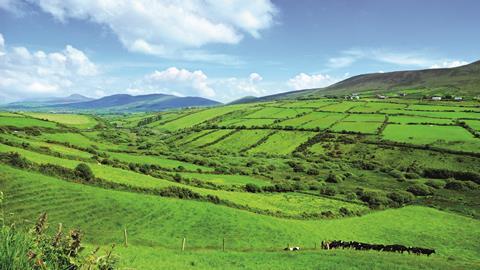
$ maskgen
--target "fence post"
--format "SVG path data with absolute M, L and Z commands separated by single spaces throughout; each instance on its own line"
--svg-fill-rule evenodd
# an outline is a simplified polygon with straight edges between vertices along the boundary
M 125 247 L 128 247 L 128 238 L 127 229 L 125 226 L 124 231 L 124 243 Z
M 185 250 L 186 238 L 185 236 L 182 241 L 182 252 Z

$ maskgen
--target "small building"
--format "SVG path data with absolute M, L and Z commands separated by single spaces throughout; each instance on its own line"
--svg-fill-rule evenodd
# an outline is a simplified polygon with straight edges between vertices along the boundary
M 461 97 L 455 96 L 454 99 L 456 101 L 462 101 L 463 99 L 463 97 Z
M 399 95 L 400 97 L 404 97 L 408 94 L 404 93 L 400 93 Z
M 380 99 L 387 99 L 387 96 L 383 95 L 377 95 L 377 98 Z
M 430 98 L 432 99 L 430 100 L 438 101 L 442 100 L 442 97 L 438 96 L 434 96 Z

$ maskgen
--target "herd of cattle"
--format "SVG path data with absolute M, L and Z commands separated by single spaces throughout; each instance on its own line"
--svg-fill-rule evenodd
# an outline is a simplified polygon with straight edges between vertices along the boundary
M 436 253 L 434 249 L 423 248 L 419 247 L 409 247 L 402 245 L 394 244 L 392 245 L 374 244 L 365 243 L 353 241 L 347 241 L 336 240 L 332 241 L 321 241 L 321 248 L 329 250 L 332 249 L 344 249 L 367 250 L 372 250 L 390 252 L 395 252 L 402 253 L 407 252 L 410 254 L 422 255 L 423 254 L 429 256 L 434 253 Z M 290 251 L 298 251 L 301 249 L 298 247 L 288 247 L 283 250 Z

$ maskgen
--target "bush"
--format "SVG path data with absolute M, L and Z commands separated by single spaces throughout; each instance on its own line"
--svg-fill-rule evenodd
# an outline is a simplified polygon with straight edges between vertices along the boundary
M 410 202 L 414 200 L 414 196 L 410 193 L 403 191 L 396 191 L 387 194 L 387 197 L 399 205 L 403 205 Z
M 330 173 L 327 177 L 325 181 L 329 183 L 337 183 L 341 182 L 342 178 L 332 173 Z
M 456 190 L 460 191 L 463 190 L 473 190 L 478 188 L 478 185 L 473 182 L 469 181 L 465 181 L 453 180 L 454 179 L 447 181 L 447 182 L 444 187 L 445 189 Z
M 388 203 L 386 199 L 378 193 L 376 192 L 366 191 L 360 193 L 359 198 L 362 201 L 368 204 L 370 208 L 379 208 Z
M 114 270 L 118 261 L 118 257 L 112 254 L 112 250 L 108 251 L 106 256 L 97 256 L 95 252 L 83 257 L 80 252 L 83 248 L 81 244 L 82 236 L 78 230 L 72 230 L 65 234 L 60 227 L 55 234 L 51 235 L 47 234 L 47 216 L 45 212 L 39 218 L 30 232 L 24 232 L 17 230 L 13 227 L 8 227 L 4 226 L 0 227 L 0 269 L 4 270 L 31 269 L 85 269 Z
M 415 184 L 407 188 L 407 191 L 417 196 L 426 196 L 431 195 L 434 193 L 434 189 L 424 184 Z
M 427 180 L 429 181 L 425 182 L 426 185 L 436 189 L 439 189 L 443 187 L 443 181 L 439 180 Z
M 336 190 L 334 187 L 329 186 L 325 186 L 320 189 L 320 194 L 322 194 L 328 196 L 335 196 L 337 191 Z
M 165 188 L 160 191 L 160 196 L 167 197 L 172 197 L 182 199 L 197 199 L 197 200 L 201 198 L 201 195 L 186 188 L 173 186 L 172 186 Z
M 83 180 L 90 181 L 94 179 L 95 177 L 91 169 L 88 165 L 84 163 L 81 163 L 77 165 L 75 169 L 75 175 L 79 178 Z
M 262 192 L 262 189 L 258 186 L 254 184 L 250 183 L 247 183 L 245 186 L 245 190 L 248 192 L 253 193 L 257 193 Z

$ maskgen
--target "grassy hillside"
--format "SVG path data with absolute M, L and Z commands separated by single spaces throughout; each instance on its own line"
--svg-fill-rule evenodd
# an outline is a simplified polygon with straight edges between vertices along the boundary
M 442 96 L 447 95 L 469 97 L 474 97 L 480 95 L 480 61 L 478 61 L 467 65 L 453 68 L 430 69 L 381 73 L 364 74 L 352 77 L 327 87 L 323 88 L 288 92 L 259 98 L 253 100 L 249 99 L 245 102 L 254 102 L 311 97 L 328 96 L 342 96 L 357 93 L 368 96 L 373 96 L 377 94 L 397 95 L 404 92 L 407 96 L 417 98 L 425 95 L 430 96 L 438 95 Z
M 40 212 L 48 212 L 52 230 L 59 221 L 68 228 L 81 228 L 89 249 L 116 243 L 122 267 L 138 269 L 176 268 L 223 269 L 229 264 L 232 268 L 263 269 L 267 268 L 298 269 L 324 268 L 467 269 L 479 268 L 480 247 L 478 243 L 480 210 L 480 150 L 480 107 L 477 101 L 437 103 L 411 99 L 368 100 L 322 99 L 292 100 L 125 115 L 91 115 L 16 113 L 0 113 L 0 189 L 6 196 L 4 207 L 8 224 L 15 223 L 19 229 L 29 227 Z M 372 251 L 338 250 L 320 250 L 320 241 L 329 239 L 434 248 L 437 253 L 430 257 Z M 300 246 L 303 251 L 295 253 L 281 251 L 287 244 Z M 125 227 L 128 232 L 129 247 L 122 247 Z M 179 251 L 184 236 L 186 240 L 186 252 Z M 83 163 L 87 169 L 77 169 Z M 221 251 L 224 240 L 226 252 Z

